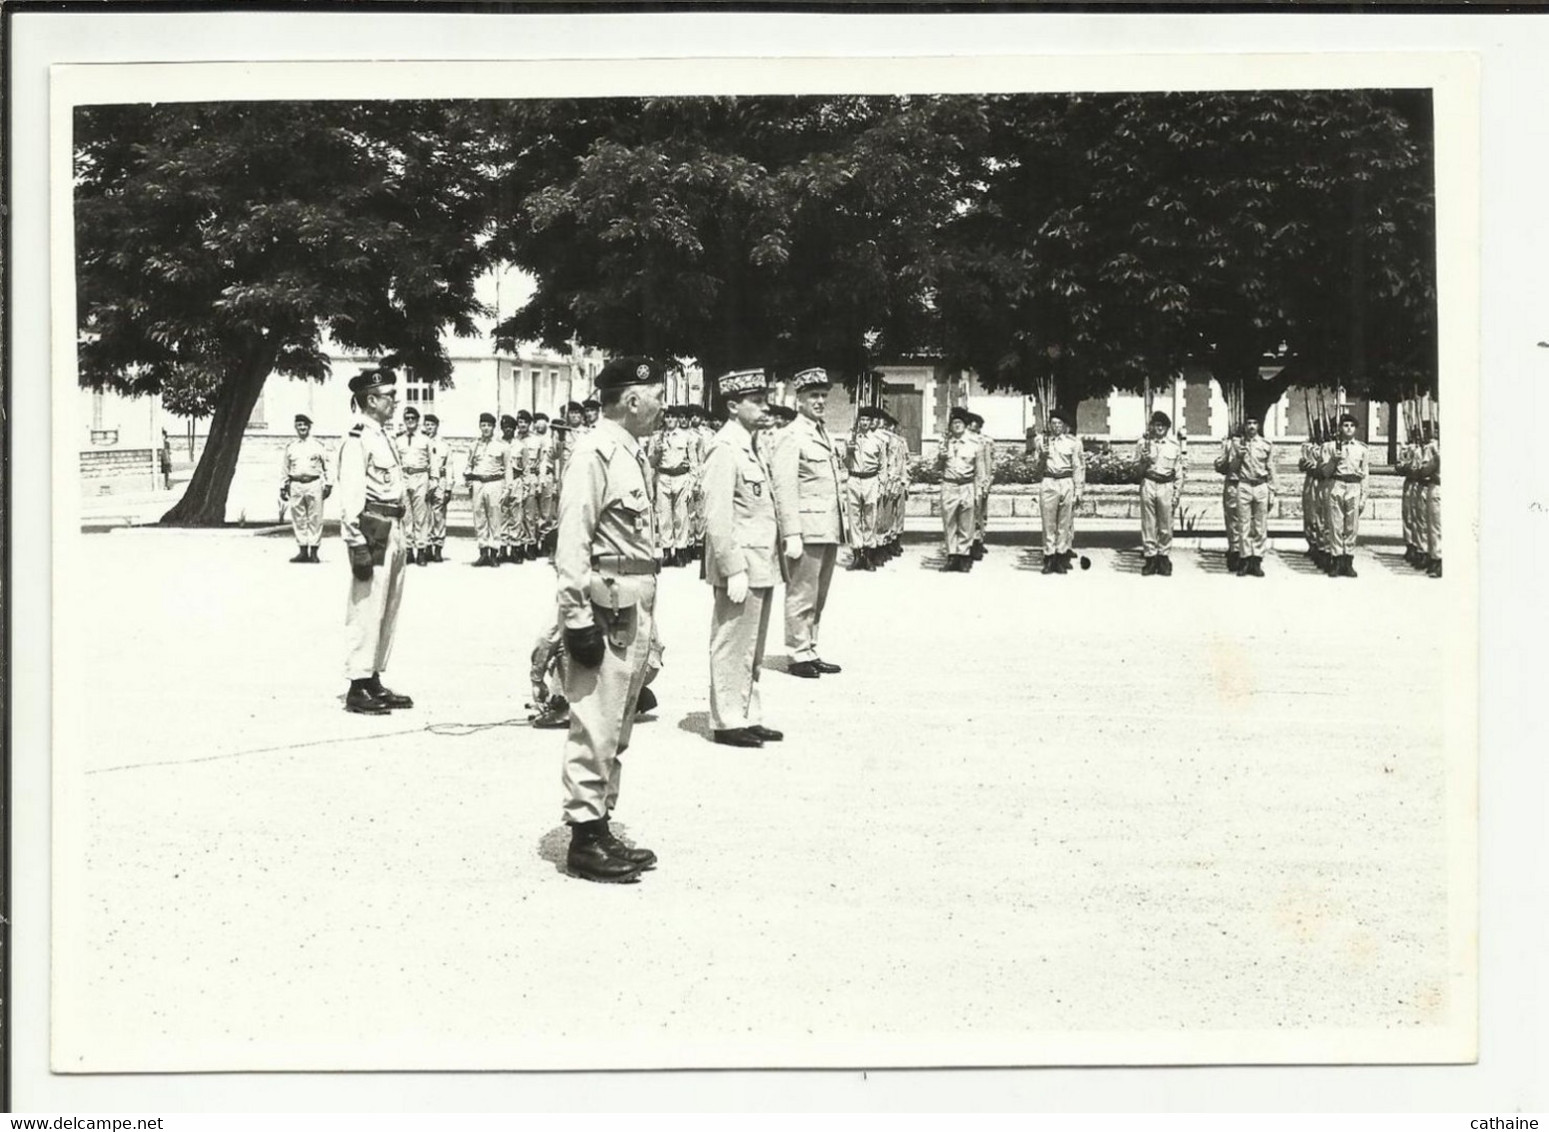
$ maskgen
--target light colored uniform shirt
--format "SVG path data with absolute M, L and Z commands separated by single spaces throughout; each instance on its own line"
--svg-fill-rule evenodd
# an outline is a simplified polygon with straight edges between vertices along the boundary
M 767 467 L 756 450 L 753 433 L 733 418 L 719 431 L 706 459 L 704 484 L 705 498 L 705 580 L 713 586 L 723 586 L 730 577 L 746 572 L 750 588 L 770 587 L 781 582 L 778 552 L 779 532 L 776 508 Z
M 1358 440 L 1329 442 L 1325 447 L 1323 463 L 1334 477 L 1358 476 L 1364 481 L 1369 474 L 1367 445 Z
M 846 456 L 850 473 L 874 473 L 881 470 L 884 452 L 882 439 L 874 432 L 861 433 L 857 432 Z
M 561 490 L 555 560 L 560 617 L 567 628 L 583 628 L 593 623 L 590 595 L 593 556 L 614 555 L 633 561 L 654 562 L 656 555 L 655 513 L 648 490 L 645 457 L 634 437 L 620 425 L 605 418 L 576 442 Z
M 404 474 L 396 445 L 375 420 L 366 417 L 351 429 L 340 448 L 338 488 L 341 508 L 341 534 L 347 546 L 363 545 L 366 541 L 359 528 L 358 518 L 369 501 L 402 505 L 404 492 Z
M 466 473 L 480 477 L 501 476 L 509 478 L 507 453 L 508 447 L 502 438 L 494 437 L 487 441 L 482 439 L 475 442 L 470 452 Z
M 284 476 L 287 481 L 294 476 L 316 476 L 327 483 L 328 477 L 326 449 L 322 443 L 314 437 L 310 436 L 304 440 L 298 438 L 287 445 L 284 455 Z
M 942 470 L 944 479 L 953 482 L 965 482 L 975 479 L 978 467 L 979 453 L 979 445 L 969 434 L 958 437 L 948 437 L 942 447 Z
M 430 443 L 423 433 L 416 431 L 412 434 L 405 433 L 397 439 L 396 443 L 403 469 L 407 473 L 417 473 L 428 472 L 430 468 Z
M 697 438 L 693 433 L 681 428 L 672 428 L 662 433 L 654 448 L 654 463 L 660 471 L 675 472 L 692 470 L 696 463 Z
M 1273 445 L 1260 435 L 1250 439 L 1244 438 L 1237 447 L 1237 473 L 1240 478 L 1256 480 L 1266 479 L 1273 485 L 1275 478 L 1274 455 Z
M 1184 469 L 1182 444 L 1169 432 L 1161 439 L 1149 438 L 1142 439 L 1136 446 L 1135 459 L 1142 465 L 1143 471 L 1148 471 L 1164 480 L 1170 477 L 1181 480 Z
M 439 438 L 430 439 L 429 473 L 432 479 L 440 480 L 445 478 L 450 454 L 450 446 Z
M 1044 469 L 1046 474 L 1054 473 L 1057 478 L 1063 478 L 1062 473 L 1070 472 L 1074 480 L 1079 483 L 1084 479 L 1084 460 L 1080 441 L 1068 433 L 1042 439 L 1041 445 L 1044 453 Z

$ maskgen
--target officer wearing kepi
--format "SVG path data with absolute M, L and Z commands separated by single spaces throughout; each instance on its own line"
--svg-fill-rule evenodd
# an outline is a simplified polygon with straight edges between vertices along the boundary
M 596 427 L 578 437 L 561 485 L 555 559 L 560 620 L 569 663 L 564 664 L 564 695 L 570 710 L 570 726 L 564 752 L 564 819 L 572 831 L 566 865 L 573 876 L 600 882 L 631 882 L 657 862 L 652 851 L 627 845 L 611 833 L 609 821 L 620 791 L 620 756 L 629 746 L 635 711 L 651 655 L 659 565 L 656 556 L 656 535 L 645 455 L 639 442 L 650 435 L 660 419 L 665 388 L 662 366 L 642 356 L 609 360 L 596 379 L 601 415 Z
M 745 370 L 721 376 L 717 386 L 729 418 L 710 447 L 704 467 L 705 521 L 704 579 L 715 589 L 710 640 L 710 713 L 714 742 L 739 747 L 757 747 L 783 738 L 783 733 L 763 725 L 759 683 L 774 586 L 782 580 L 779 529 L 768 471 L 754 444 L 754 434 L 768 423 L 766 405 L 768 386 L 763 370 Z
M 299 551 L 290 561 L 294 563 L 319 562 L 318 550 L 322 534 L 323 504 L 333 488 L 328 479 L 326 452 L 321 442 L 310 436 L 312 421 L 306 414 L 296 414 L 294 421 L 297 439 L 288 444 L 284 453 L 284 478 L 280 491 L 281 498 L 288 503 L 293 528 Z
M 825 370 L 811 367 L 798 373 L 791 379 L 799 414 L 769 449 L 768 466 L 788 574 L 784 610 L 786 644 L 791 648 L 789 674 L 806 679 L 841 672 L 840 666 L 821 659 L 818 648 L 819 629 L 839 550 L 847 535 L 840 466 L 834 443 L 823 422 L 830 382 Z
M 402 592 L 406 554 L 405 513 L 405 478 L 397 447 L 384 429 L 396 407 L 396 375 L 386 367 L 364 370 L 348 383 L 362 420 L 351 428 L 341 447 L 339 459 L 339 491 L 341 498 L 341 534 L 348 551 L 352 574 L 346 620 L 347 651 L 346 674 L 351 684 L 344 700 L 346 711 L 373 715 L 414 706 L 411 698 L 384 687 L 379 678 L 390 656 Z

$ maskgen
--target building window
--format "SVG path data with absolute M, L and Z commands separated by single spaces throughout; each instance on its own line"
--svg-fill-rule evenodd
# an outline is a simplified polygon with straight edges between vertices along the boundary
M 412 375 L 406 378 L 404 390 L 405 405 L 413 405 L 421 409 L 434 407 L 435 391 L 435 386 L 432 381 L 414 378 Z

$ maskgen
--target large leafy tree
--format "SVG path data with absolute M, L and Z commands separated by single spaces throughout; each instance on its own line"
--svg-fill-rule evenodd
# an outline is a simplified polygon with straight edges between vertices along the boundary
M 538 279 L 534 300 L 496 330 L 502 344 L 535 338 L 557 348 L 575 339 L 610 349 L 695 357 L 710 376 L 740 366 L 769 366 L 779 371 L 817 362 L 852 376 L 865 370 L 869 340 L 879 351 L 909 349 L 927 324 L 933 242 L 977 168 L 977 149 L 985 124 L 979 99 L 834 97 L 671 98 L 523 104 L 510 109 L 502 151 L 496 244 L 503 255 Z
M 265 382 L 273 374 L 318 381 L 328 375 L 326 339 L 352 350 L 395 353 L 420 376 L 450 376 L 441 333 L 475 334 L 475 280 L 490 261 L 480 239 L 487 226 L 485 116 L 467 103 L 405 102 L 146 104 L 83 107 L 75 116 L 76 230 L 81 384 L 141 395 L 168 390 L 207 390 L 211 417 L 209 439 L 186 493 L 163 521 L 191 525 L 220 524 L 245 427 Z
M 1295 380 L 1339 384 L 1379 395 L 1397 383 L 1435 386 L 1435 290 L 1428 106 L 1423 95 L 1362 91 L 1006 96 L 993 104 L 992 171 L 982 195 L 953 222 L 940 259 L 942 337 L 953 357 L 976 368 L 991 385 L 1033 391 L 1044 384 L 1064 403 L 1171 375 L 1187 360 L 1203 361 L 1225 386 L 1240 388 L 1246 412 L 1259 414 Z M 1259 380 L 1260 363 L 1273 355 L 1287 364 L 1274 379 Z

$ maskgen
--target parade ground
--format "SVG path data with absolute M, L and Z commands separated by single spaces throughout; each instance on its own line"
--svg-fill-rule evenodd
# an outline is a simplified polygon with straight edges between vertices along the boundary
M 1288 538 L 1265 561 L 1265 579 L 1228 576 L 1219 538 L 1180 546 L 1171 578 L 1142 577 L 1134 535 L 1076 541 L 1091 570 L 1043 577 L 1035 539 L 996 542 L 970 575 L 942 574 L 940 545 L 917 537 L 882 571 L 836 574 L 820 648 L 844 673 L 809 681 L 790 676 L 777 612 L 762 684 L 766 723 L 787 736 L 756 751 L 712 745 L 707 722 L 709 591 L 693 567 L 665 573 L 657 602 L 665 656 L 655 713 L 635 727 L 614 827 L 659 854 L 660 865 L 632 886 L 595 885 L 565 875 L 559 774 L 563 734 L 526 725 L 529 651 L 554 614 L 553 571 L 546 563 L 473 570 L 472 540 L 453 538 L 444 564 L 409 569 L 395 651 L 384 681 L 417 705 L 381 718 L 343 712 L 342 635 L 348 571 L 338 538 L 324 540 L 321 565 L 289 565 L 295 544 L 281 534 L 124 528 L 68 541 L 93 581 L 69 590 L 69 626 L 56 660 L 55 1070 L 477 1068 L 1076 1063 L 1113 1059 L 1103 1038 L 1119 1033 L 1164 1061 L 1294 1059 L 1297 1035 L 1326 1035 L 1331 1053 L 1386 1033 L 1388 1061 L 1457 1017 L 1458 940 L 1449 936 L 1449 777 L 1472 774 L 1472 755 L 1443 750 L 1448 583 L 1408 568 L 1396 542 L 1363 545 L 1356 579 L 1325 578 Z

